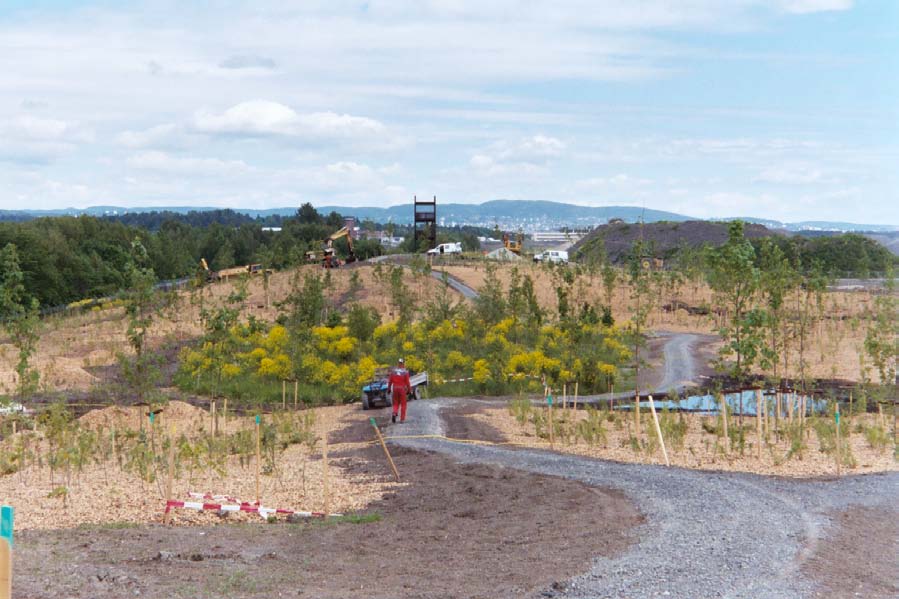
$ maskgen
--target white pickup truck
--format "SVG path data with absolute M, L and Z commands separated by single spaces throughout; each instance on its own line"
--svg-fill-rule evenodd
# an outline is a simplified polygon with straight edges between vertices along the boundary
M 462 246 L 461 242 L 456 242 L 452 243 L 446 243 L 438 245 L 438 246 L 427 251 L 428 255 L 462 254 Z
M 567 264 L 569 260 L 568 252 L 560 250 L 548 250 L 534 256 L 534 262 L 541 262 L 560 263 Z

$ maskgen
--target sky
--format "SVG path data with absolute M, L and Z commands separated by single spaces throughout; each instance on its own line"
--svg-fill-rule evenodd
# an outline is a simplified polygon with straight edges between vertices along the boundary
M 888 0 L 441 0 L 176 1 L 0 0 L 0 209 L 43 209 L 100 205 L 270 208 L 300 205 L 389 206 L 436 195 L 439 202 L 477 203 L 495 199 L 548 200 L 587 205 L 633 205 L 704 217 L 750 216 L 791 221 L 819 219 L 899 225 L 899 2 Z

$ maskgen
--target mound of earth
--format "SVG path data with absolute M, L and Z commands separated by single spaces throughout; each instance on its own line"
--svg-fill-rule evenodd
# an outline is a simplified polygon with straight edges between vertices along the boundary
M 653 257 L 666 258 L 681 246 L 699 247 L 707 244 L 715 246 L 724 244 L 728 237 L 728 222 L 692 221 L 682 222 L 659 222 L 642 224 L 616 223 L 599 226 L 574 245 L 570 251 L 579 260 L 588 259 L 591 255 L 598 254 L 604 248 L 611 262 L 620 263 L 626 259 L 634 243 L 642 238 L 652 249 Z M 746 238 L 751 239 L 772 236 L 776 233 L 759 224 L 744 223 L 744 233 Z

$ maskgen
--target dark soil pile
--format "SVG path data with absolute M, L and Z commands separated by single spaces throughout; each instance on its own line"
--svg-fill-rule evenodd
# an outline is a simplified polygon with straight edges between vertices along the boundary
M 863 597 L 867 599 L 885 599 L 899 597 L 899 510 L 891 509 L 884 510 L 857 507 L 834 514 L 834 527 L 829 538 L 818 542 L 813 554 L 803 565 L 803 573 L 816 583 L 816 596 L 836 599 Z M 867 549 L 861 548 L 861 540 Z

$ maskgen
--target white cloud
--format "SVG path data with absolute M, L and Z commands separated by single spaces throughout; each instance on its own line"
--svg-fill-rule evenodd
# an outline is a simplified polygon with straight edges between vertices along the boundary
M 834 176 L 828 176 L 822 169 L 809 165 L 797 165 L 775 165 L 765 169 L 754 179 L 754 181 L 766 183 L 793 185 L 820 184 L 829 184 L 842 182 L 839 178 Z
M 559 139 L 541 134 L 523 138 L 513 142 L 506 140 L 497 141 L 472 156 L 469 161 L 469 166 L 480 176 L 507 176 L 511 175 L 530 176 L 539 175 L 547 173 L 549 161 L 562 155 L 566 149 L 566 144 Z
M 596 189 L 611 188 L 628 189 L 644 187 L 653 183 L 652 179 L 632 176 L 625 173 L 621 173 L 608 177 L 595 177 L 581 180 L 577 182 L 577 187 L 585 189 Z
M 275 135 L 282 136 L 318 138 L 348 138 L 381 134 L 387 129 L 382 123 L 368 118 L 330 112 L 298 113 L 286 105 L 277 102 L 262 100 L 252 100 L 235 105 L 221 113 L 201 111 L 194 116 L 193 124 L 196 130 L 204 133 L 255 136 Z
M 78 123 L 57 119 L 41 118 L 26 114 L 0 122 L 0 160 L 15 162 L 48 162 L 74 150 L 78 145 L 93 142 L 94 132 Z
M 125 131 L 117 136 L 118 143 L 126 147 L 133 148 L 158 147 L 160 146 L 171 145 L 177 135 L 181 133 L 179 128 L 174 124 L 169 123 L 155 126 L 148 129 L 137 131 Z
M 225 175 L 250 171 L 251 169 L 245 162 L 238 160 L 222 160 L 215 158 L 178 157 L 159 151 L 147 151 L 133 155 L 125 162 L 130 168 L 191 176 Z
M 854 0 L 779 0 L 778 5 L 784 12 L 796 14 L 805 14 L 818 12 L 835 11 L 842 11 L 851 9 L 854 4 Z

